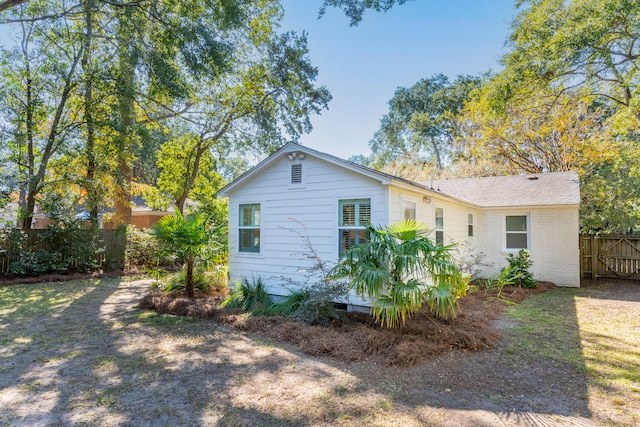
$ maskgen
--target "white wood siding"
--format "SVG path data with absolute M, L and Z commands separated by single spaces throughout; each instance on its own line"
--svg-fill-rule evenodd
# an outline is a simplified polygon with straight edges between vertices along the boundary
M 306 156 L 302 162 L 303 186 L 290 186 L 290 161 L 284 156 L 260 174 L 234 190 L 230 196 L 229 213 L 229 272 L 231 284 L 243 278 L 262 278 L 268 286 L 268 291 L 274 295 L 285 295 L 289 293 L 287 280 L 303 283 L 309 280 L 309 274 L 304 270 L 313 264 L 304 258 L 305 250 L 303 241 L 293 230 L 306 233 L 300 224 L 304 225 L 314 248 L 323 261 L 334 262 L 338 259 L 338 201 L 345 199 L 371 199 L 371 219 L 373 224 L 383 224 L 387 222 L 387 211 L 386 188 L 377 181 L 347 170 L 311 156 Z M 261 203 L 261 237 L 260 254 L 238 253 L 238 206 L 246 203 Z
M 458 203 L 436 195 L 411 191 L 391 185 L 389 190 L 390 210 L 390 223 L 395 223 L 404 219 L 403 210 L 403 203 L 404 199 L 416 202 L 416 220 L 425 224 L 428 228 L 435 230 L 435 213 L 435 208 L 442 208 L 444 217 L 444 244 L 459 243 L 459 249 L 455 252 L 474 254 L 479 252 L 476 229 L 478 220 L 478 209 L 473 207 Z M 474 220 L 474 237 L 468 237 L 468 214 L 473 214 Z M 428 236 L 435 240 L 435 231 Z M 423 200 L 426 195 L 427 201 Z

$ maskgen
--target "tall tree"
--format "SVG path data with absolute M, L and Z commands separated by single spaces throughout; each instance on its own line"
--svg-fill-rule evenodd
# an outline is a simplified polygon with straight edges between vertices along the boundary
M 369 143 L 375 160 L 373 164 L 379 167 L 392 161 L 396 161 L 406 158 L 421 158 L 434 163 L 437 169 L 442 169 L 452 150 L 457 131 L 456 116 L 468 98 L 469 92 L 479 85 L 479 79 L 471 76 L 459 76 L 453 83 L 441 73 L 428 78 L 423 79 L 409 88 L 399 87 L 389 102 L 389 112 L 382 118 L 379 129 Z
M 571 0 L 521 0 L 516 4 L 522 9 L 514 22 L 510 42 L 511 49 L 504 59 L 506 68 L 499 80 L 501 84 L 496 86 L 494 94 L 498 102 L 505 97 L 529 98 L 540 86 L 555 88 L 555 94 L 571 89 L 574 93 L 578 88 L 585 96 L 598 96 L 603 101 L 610 102 L 618 107 L 617 114 L 635 119 L 635 129 L 640 125 L 640 104 L 639 95 L 640 73 L 640 0 Z
M 50 161 L 61 151 L 76 129 L 78 119 L 70 106 L 77 80 L 77 70 L 82 54 L 82 49 L 68 42 L 73 36 L 70 26 L 56 26 L 46 22 L 22 22 L 20 26 L 22 33 L 20 46 L 12 52 L 4 51 L 2 91 L 2 108 L 5 113 L 5 134 L 10 137 L 3 142 L 12 148 L 12 155 L 18 167 L 22 228 L 30 230 L 37 198 L 47 184 L 47 174 Z M 28 15 L 29 10 L 17 10 L 17 17 Z
M 169 190 L 177 209 L 182 211 L 186 200 L 198 179 L 201 167 L 212 162 L 212 155 L 232 149 L 237 152 L 249 151 L 262 152 L 275 150 L 287 139 L 297 140 L 300 135 L 311 130 L 310 115 L 319 112 L 326 107 L 331 98 L 327 89 L 313 85 L 318 70 L 312 66 L 307 56 L 308 52 L 305 35 L 299 36 L 292 33 L 286 33 L 273 37 L 264 43 L 266 50 L 262 55 L 257 48 L 251 55 L 243 55 L 234 63 L 230 72 L 223 74 L 200 87 L 199 100 L 194 100 L 193 111 L 182 115 L 180 119 L 186 121 L 194 131 L 190 137 L 177 138 L 163 145 L 162 152 L 175 151 L 179 147 L 180 156 L 163 156 L 160 178 L 161 190 Z M 182 171 L 181 176 L 175 176 L 178 170 Z M 171 164 L 177 161 L 182 165 Z
M 352 26 L 358 25 L 362 20 L 366 9 L 372 9 L 377 12 L 385 12 L 392 8 L 395 4 L 400 5 L 412 0 L 325 0 L 320 10 L 320 16 L 324 15 L 327 7 L 334 7 L 342 9 L 346 16 L 350 18 Z
M 490 157 L 492 161 L 484 163 L 492 169 L 478 172 L 486 175 L 553 172 L 574 170 L 586 174 L 598 164 L 614 159 L 621 147 L 621 143 L 611 136 L 606 121 L 609 112 L 607 108 L 590 103 L 579 97 L 567 94 L 553 100 L 541 94 L 527 102 L 509 103 L 504 114 L 497 114 L 487 105 L 481 91 L 477 92 L 472 101 L 468 103 L 460 119 L 462 126 L 462 135 L 461 142 L 466 158 L 483 159 Z M 549 104 L 542 104 L 544 99 L 548 100 Z M 470 168 L 466 167 L 467 175 Z

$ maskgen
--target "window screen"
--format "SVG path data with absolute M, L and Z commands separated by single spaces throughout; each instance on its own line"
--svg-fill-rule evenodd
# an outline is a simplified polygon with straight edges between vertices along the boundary
M 506 216 L 506 249 L 528 249 L 528 240 L 527 217 L 526 215 L 515 215 L 511 216 Z

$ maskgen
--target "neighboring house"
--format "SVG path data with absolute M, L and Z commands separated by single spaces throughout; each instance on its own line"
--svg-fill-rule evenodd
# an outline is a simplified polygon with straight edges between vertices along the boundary
M 304 255 L 307 251 L 303 240 L 297 232 L 306 233 L 316 253 L 323 261 L 336 262 L 341 251 L 366 239 L 365 224 L 387 225 L 412 217 L 434 230 L 431 237 L 445 243 L 457 242 L 466 245 L 474 253 L 484 253 L 482 263 L 480 277 L 489 277 L 498 273 L 507 264 L 506 255 L 524 248 L 529 250 L 533 261 L 532 273 L 535 279 L 553 282 L 560 286 L 579 286 L 579 185 L 577 173 L 572 172 L 494 177 L 418 183 L 393 176 L 293 143 L 288 143 L 249 171 L 220 190 L 218 196 L 229 197 L 229 272 L 231 281 L 261 277 L 272 295 L 285 295 L 289 293 L 288 280 L 304 283 L 308 275 L 305 270 L 313 264 Z
M 12 227 L 16 227 L 18 218 L 18 203 L 14 202 L 8 202 L 4 207 L 0 209 L 0 228 L 7 227 L 11 228 Z

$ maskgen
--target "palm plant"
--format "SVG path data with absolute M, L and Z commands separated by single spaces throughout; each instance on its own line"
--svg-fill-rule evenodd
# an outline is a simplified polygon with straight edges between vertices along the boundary
M 175 216 L 167 216 L 161 219 L 153 228 L 154 235 L 162 242 L 174 253 L 179 261 L 184 263 L 185 273 L 185 292 L 188 297 L 194 297 L 195 293 L 194 274 L 194 265 L 199 255 L 203 253 L 211 238 L 212 231 L 208 226 L 208 219 L 200 214 L 195 214 L 184 217 L 181 212 L 177 211 Z
M 342 254 L 339 263 L 333 270 L 334 277 L 346 277 L 358 296 L 365 297 L 373 303 L 372 314 L 383 326 L 394 327 L 399 323 L 404 324 L 407 316 L 421 308 L 425 302 L 437 316 L 445 318 L 455 315 L 456 304 L 459 297 L 465 294 L 468 281 L 457 267 L 452 256 L 453 245 L 446 246 L 434 243 L 427 237 L 430 232 L 414 220 L 407 220 L 402 222 L 382 228 L 368 227 L 370 237 L 368 242 L 353 246 Z

